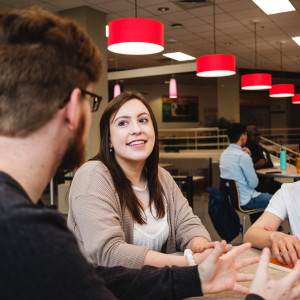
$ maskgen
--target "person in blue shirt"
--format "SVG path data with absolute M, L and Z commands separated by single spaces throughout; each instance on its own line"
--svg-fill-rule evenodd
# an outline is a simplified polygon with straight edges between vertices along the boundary
M 268 193 L 262 193 L 255 190 L 258 184 L 258 178 L 256 174 L 251 156 L 250 150 L 246 147 L 247 135 L 246 127 L 239 123 L 232 123 L 227 130 L 227 132 L 230 144 L 222 154 L 220 160 L 220 170 L 221 178 L 231 179 L 236 180 L 239 191 L 241 208 L 245 209 L 266 208 L 272 195 Z M 259 213 L 250 215 L 252 224 L 260 215 Z

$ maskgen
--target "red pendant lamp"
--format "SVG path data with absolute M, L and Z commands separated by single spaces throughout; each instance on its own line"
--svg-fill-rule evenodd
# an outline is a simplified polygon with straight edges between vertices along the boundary
M 300 104 L 300 94 L 295 94 L 292 98 L 292 103 L 295 104 Z
M 271 83 L 272 79 L 271 74 L 265 73 L 253 73 L 255 74 L 250 74 L 242 75 L 241 78 L 241 89 L 244 90 L 259 90 L 270 89 L 271 87 Z M 257 67 L 257 50 L 256 29 L 256 24 L 259 22 L 256 20 L 251 21 L 254 25 L 254 29 L 255 47 L 255 70 Z
M 271 74 L 265 73 L 253 73 L 255 74 L 250 74 L 242 75 L 241 78 L 241 89 L 244 90 L 259 90 L 270 89 L 272 85 L 272 83 L 271 85 L 272 78 Z
M 235 68 L 235 58 L 233 55 L 221 54 L 216 54 L 216 37 L 215 14 L 215 0 L 213 2 L 213 16 L 214 38 L 214 55 L 209 55 L 201 56 L 196 59 L 197 71 L 196 75 L 200 77 L 220 77 L 233 75 L 236 73 Z
M 274 84 L 269 91 L 269 96 L 275 98 L 287 97 L 291 97 L 294 96 L 294 85 L 292 84 Z
M 130 18 L 118 19 L 113 21 L 108 24 L 108 50 L 115 53 L 131 55 L 143 55 L 152 54 L 160 52 L 164 50 L 164 25 L 160 22 L 155 20 L 142 18 L 137 18 L 137 4 L 135 0 L 135 18 Z
M 294 96 L 294 85 L 292 84 L 286 84 L 280 83 L 282 84 L 274 84 L 269 91 L 269 96 L 273 98 L 277 98 L 290 97 Z M 282 41 L 281 41 L 279 42 L 280 46 L 280 57 L 281 73 L 281 77 L 282 75 L 282 44 L 286 42 Z M 281 80 L 282 82 L 282 77 Z

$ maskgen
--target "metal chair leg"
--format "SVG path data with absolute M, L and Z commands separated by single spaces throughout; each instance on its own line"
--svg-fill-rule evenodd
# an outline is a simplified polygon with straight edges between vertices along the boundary
M 242 236 L 242 240 L 244 237 L 245 232 L 246 220 L 247 214 L 246 213 L 243 217 L 243 223 Z

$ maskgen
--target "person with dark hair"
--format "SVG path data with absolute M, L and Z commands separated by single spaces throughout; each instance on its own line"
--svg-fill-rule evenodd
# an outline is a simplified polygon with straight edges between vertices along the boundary
M 260 133 L 257 127 L 253 125 L 249 125 L 247 128 L 247 138 L 246 147 L 249 148 L 255 169 L 268 168 L 272 168 L 273 164 L 269 153 L 267 149 L 263 148 L 260 144 Z M 272 178 L 258 177 L 259 181 L 257 188 L 258 191 L 263 192 L 268 192 L 273 195 L 281 186 L 280 182 L 276 181 Z
M 226 246 L 226 242 L 216 243 L 212 253 L 201 265 L 183 268 L 173 267 L 158 268 L 148 267 L 136 270 L 119 267 L 113 268 L 95 267 L 87 262 L 81 253 L 74 237 L 67 227 L 63 216 L 53 209 L 44 207 L 38 200 L 60 165 L 65 169 L 73 169 L 81 163 L 91 119 L 91 110 L 96 111 L 102 98 L 91 92 L 91 83 L 98 81 L 101 74 L 101 58 L 98 50 L 86 33 L 72 21 L 60 18 L 39 8 L 33 8 L 28 10 L 14 10 L 0 13 L 0 163 L 0 299 L 11 300 L 25 300 L 40 299 L 47 300 L 118 299 L 177 299 L 226 290 L 245 292 L 249 289 L 239 285 L 238 281 L 251 280 L 253 276 L 245 274 L 237 273 L 238 269 L 258 261 L 254 259 L 233 262 L 237 256 L 250 247 L 249 243 L 239 246 L 223 256 Z M 260 280 L 250 288 L 255 295 L 249 295 L 248 299 L 261 299 L 259 295 L 271 296 L 265 281 Z M 261 256 L 261 262 L 267 261 L 268 256 Z M 287 276 L 288 282 L 293 283 L 293 277 Z M 296 273 L 300 270 L 296 265 Z
M 154 114 L 148 102 L 140 93 L 133 91 L 127 91 L 114 98 L 107 106 L 100 120 L 100 136 L 101 144 L 99 153 L 94 159 L 87 162 L 78 169 L 71 184 L 69 199 L 68 225 L 77 238 L 80 246 L 87 259 L 97 265 L 112 266 L 120 265 L 132 268 L 140 268 L 144 265 L 162 266 L 169 265 L 187 266 L 194 263 L 199 264 L 212 250 L 214 243 L 210 242 L 210 237 L 200 220 L 193 212 L 171 175 L 165 169 L 158 167 L 159 155 L 158 130 Z M 185 256 L 171 255 L 171 253 L 190 249 L 190 261 Z
M 261 193 L 255 190 L 258 184 L 258 178 L 255 171 L 251 157 L 251 151 L 246 147 L 247 135 L 246 127 L 239 123 L 232 123 L 229 127 L 227 131 L 230 144 L 225 151 L 221 154 L 220 163 L 220 172 L 221 178 L 232 179 L 236 181 L 238 187 L 240 199 L 241 207 L 246 210 L 258 208 L 266 208 L 272 195 L 268 193 Z M 251 221 L 253 224 L 261 214 L 250 214 Z
M 259 144 L 260 140 L 260 133 L 257 127 L 253 125 L 249 125 L 248 127 L 247 125 L 247 138 L 246 147 L 248 147 L 250 151 L 254 166 L 255 169 L 267 168 L 271 168 L 274 166 L 273 165 L 269 152 Z

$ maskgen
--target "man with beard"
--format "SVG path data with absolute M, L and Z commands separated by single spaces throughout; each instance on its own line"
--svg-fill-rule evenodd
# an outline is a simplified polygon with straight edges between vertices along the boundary
M 250 151 L 254 166 L 255 169 L 268 168 L 272 168 L 273 164 L 269 153 L 267 149 L 263 148 L 260 144 L 260 133 L 257 127 L 253 125 L 249 125 L 247 128 L 247 138 L 246 147 L 248 147 Z M 276 181 L 272 178 L 267 178 L 259 177 L 259 182 L 257 190 L 261 192 L 267 192 L 273 195 L 281 186 L 281 182 Z
M 97 49 L 90 39 L 74 22 L 62 19 L 40 9 L 35 8 L 28 10 L 16 10 L 0 14 L 0 204 L 0 299 L 56 299 L 104 299 L 108 300 L 117 298 L 128 299 L 176 299 L 225 290 L 234 290 L 246 293 L 247 289 L 236 282 L 252 279 L 252 275 L 236 273 L 239 268 L 257 262 L 255 258 L 234 263 L 234 259 L 242 252 L 249 248 L 251 244 L 244 244 L 223 255 L 227 243 L 216 243 L 215 249 L 201 265 L 182 268 L 163 268 L 145 267 L 140 270 L 132 270 L 120 267 L 96 269 L 85 260 L 80 251 L 74 237 L 68 229 L 62 216 L 55 210 L 43 207 L 38 201 L 47 184 L 58 168 L 73 169 L 81 163 L 84 157 L 84 147 L 91 120 L 90 99 L 92 104 L 92 111 L 97 110 L 101 97 L 91 93 L 91 83 L 98 81 L 101 71 L 101 58 Z M 268 297 L 270 287 L 280 287 L 287 294 L 286 288 L 278 284 L 267 284 L 266 275 L 263 280 L 256 276 L 258 283 L 251 287 L 251 291 Z M 300 275 L 300 264 L 287 278 L 289 284 L 293 284 Z M 260 271 L 265 271 L 270 254 L 265 252 L 262 256 L 260 264 Z M 288 292 L 295 291 L 285 280 L 284 286 L 289 288 Z M 258 296 L 253 295 L 248 299 L 262 299 Z

